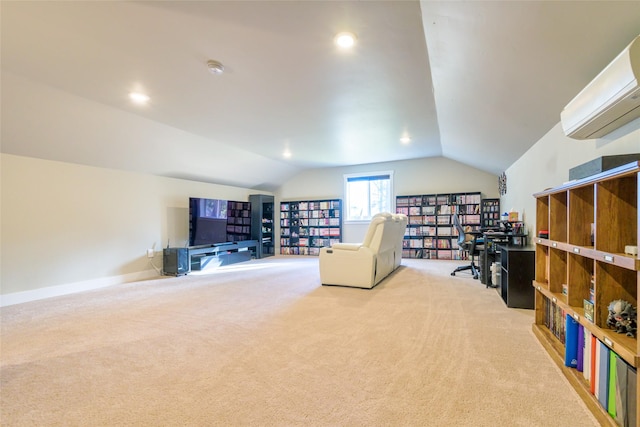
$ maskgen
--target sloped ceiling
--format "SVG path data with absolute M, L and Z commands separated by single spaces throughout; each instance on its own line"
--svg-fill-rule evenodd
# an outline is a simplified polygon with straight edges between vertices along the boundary
M 261 189 L 272 190 L 305 168 L 329 167 L 436 156 L 444 156 L 495 174 L 505 169 L 559 121 L 560 109 L 640 32 L 640 2 L 583 2 L 277 1 L 1 2 L 2 67 L 2 152 L 6 153 Z M 353 31 L 358 39 L 354 50 L 345 53 L 333 46 L 333 36 L 340 31 Z M 152 99 L 144 108 L 130 103 L 126 95 L 133 90 L 145 91 Z M 212 58 L 226 65 L 223 75 L 211 75 L 205 65 Z M 403 134 L 412 137 L 408 145 L 398 141 Z

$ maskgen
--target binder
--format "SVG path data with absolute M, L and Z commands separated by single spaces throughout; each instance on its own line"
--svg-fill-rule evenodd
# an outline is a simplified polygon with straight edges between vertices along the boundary
M 584 328 L 584 341 L 583 364 L 583 376 L 587 381 L 591 382 L 591 375 L 590 377 L 591 369 L 591 334 L 589 330 Z
M 565 318 L 566 319 L 565 326 L 565 366 L 575 368 L 577 367 L 578 343 L 578 324 L 573 317 L 567 314 Z
M 598 386 L 598 399 L 602 407 L 606 410 L 608 406 L 609 375 L 609 348 L 603 343 L 598 340 L 598 360 L 597 375 L 599 378 L 597 388 Z
M 607 411 L 612 418 L 616 419 L 616 392 L 617 354 L 611 350 L 609 350 L 609 375 L 608 388 Z

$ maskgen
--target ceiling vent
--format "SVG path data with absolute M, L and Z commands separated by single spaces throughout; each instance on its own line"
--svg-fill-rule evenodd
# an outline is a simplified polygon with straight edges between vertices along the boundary
M 566 135 L 572 138 L 581 140 L 599 138 L 609 133 L 640 116 L 640 36 L 638 36 L 564 108 L 561 114 L 562 127 Z

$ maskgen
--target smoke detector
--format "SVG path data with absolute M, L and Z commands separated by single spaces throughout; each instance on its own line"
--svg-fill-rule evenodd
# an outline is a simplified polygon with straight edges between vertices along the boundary
M 208 62 L 207 60 L 207 66 L 209 70 L 212 74 L 222 74 L 224 71 L 224 66 L 218 61 L 213 60 L 209 60 Z

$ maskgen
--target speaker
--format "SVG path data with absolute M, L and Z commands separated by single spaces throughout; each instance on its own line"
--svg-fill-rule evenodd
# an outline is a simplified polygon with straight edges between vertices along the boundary
M 190 272 L 189 263 L 189 256 L 187 248 L 165 248 L 163 251 L 163 271 L 165 275 L 169 275 L 176 276 L 185 275 Z

